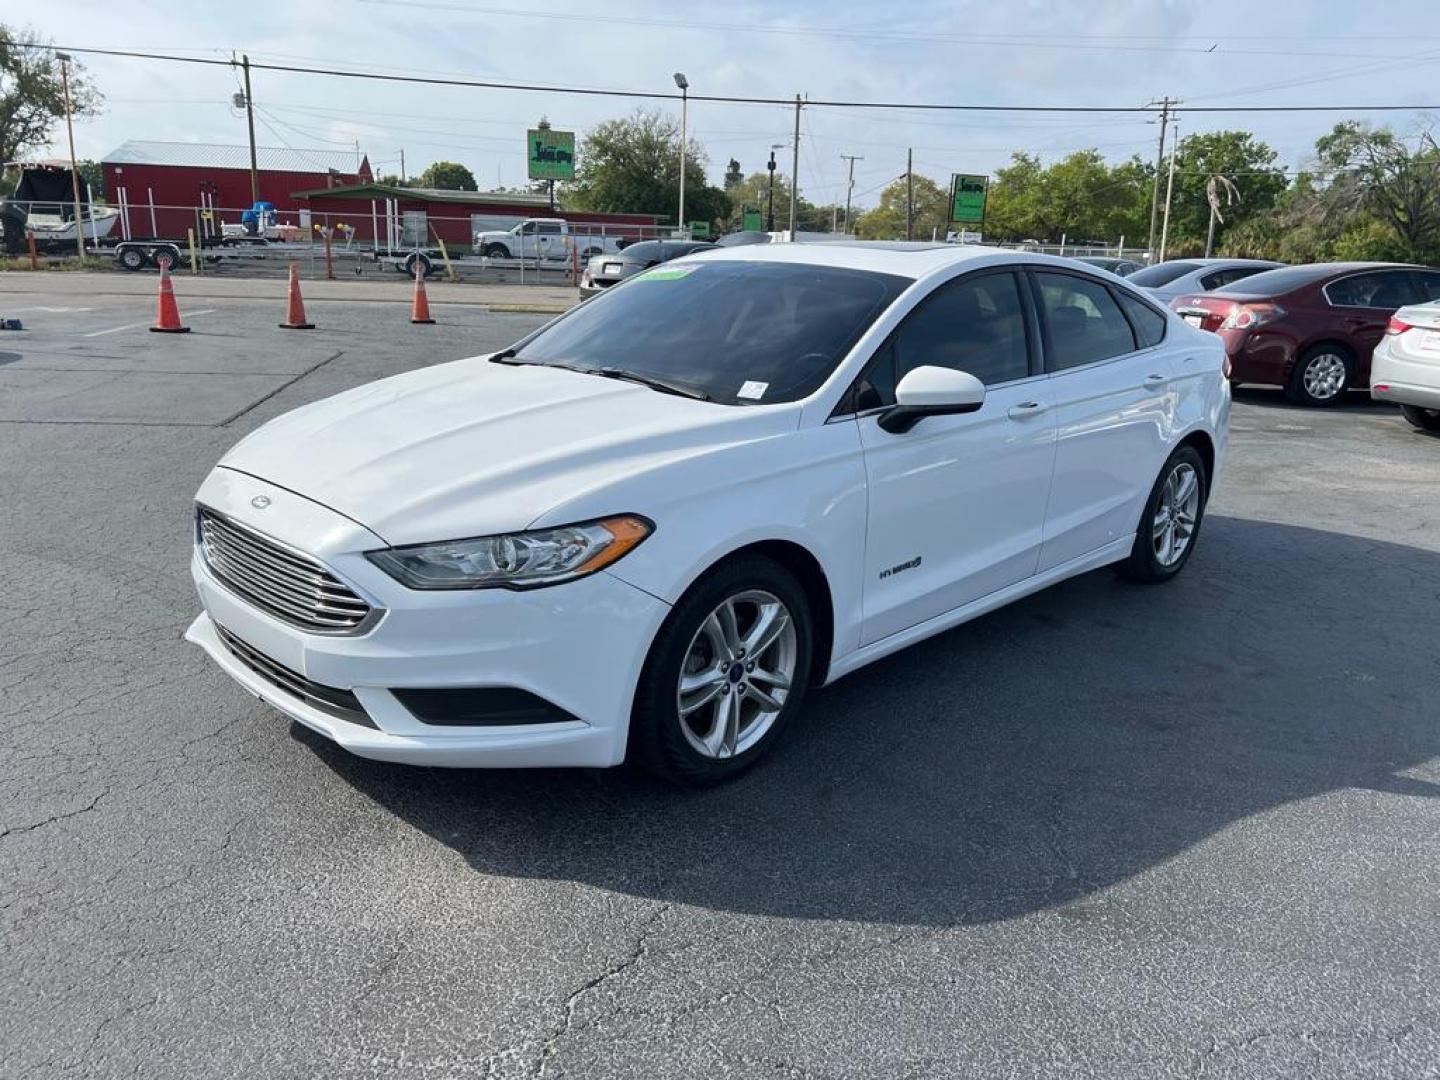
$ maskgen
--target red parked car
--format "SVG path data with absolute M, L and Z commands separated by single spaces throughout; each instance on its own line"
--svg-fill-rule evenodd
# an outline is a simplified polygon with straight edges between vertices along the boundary
M 1350 388 L 1368 389 L 1372 351 L 1382 338 L 1391 315 L 1398 307 L 1440 299 L 1440 271 L 1402 264 L 1357 262 L 1298 265 L 1263 272 L 1216 291 L 1177 297 L 1170 304 L 1188 323 L 1216 332 L 1225 342 L 1233 384 L 1253 383 L 1280 385 L 1293 402 L 1316 406 L 1336 404 Z

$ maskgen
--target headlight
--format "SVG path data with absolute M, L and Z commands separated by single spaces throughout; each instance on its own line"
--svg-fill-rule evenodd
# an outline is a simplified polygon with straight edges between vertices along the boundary
M 573 580 L 612 564 L 643 541 L 654 529 L 649 520 L 633 515 L 623 515 L 590 522 L 526 532 L 383 549 L 365 553 L 372 562 L 407 587 L 419 590 L 477 589 L 490 587 L 531 588 Z

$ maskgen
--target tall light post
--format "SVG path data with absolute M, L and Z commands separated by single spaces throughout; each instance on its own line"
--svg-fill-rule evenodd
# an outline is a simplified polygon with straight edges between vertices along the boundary
M 62 52 L 56 52 L 56 58 L 60 61 L 62 77 L 62 90 L 66 119 L 72 181 L 73 210 L 75 223 L 78 255 L 83 260 L 85 253 L 78 170 L 75 154 L 71 103 L 68 88 L 68 64 L 71 59 L 70 55 Z
M 673 77 L 676 85 L 682 92 L 682 126 L 680 146 L 680 160 L 678 224 L 681 230 L 685 230 L 685 167 L 687 132 L 688 80 L 683 73 L 676 72 Z
M 774 232 L 774 209 L 773 204 L 775 171 L 777 166 L 775 155 L 775 150 L 783 148 L 785 144 L 771 144 L 767 168 L 769 176 L 768 183 L 766 232 Z

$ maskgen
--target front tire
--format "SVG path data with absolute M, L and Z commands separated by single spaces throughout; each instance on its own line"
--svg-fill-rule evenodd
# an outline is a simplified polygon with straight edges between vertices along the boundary
M 808 684 L 813 652 L 813 625 L 806 593 L 793 575 L 769 559 L 746 555 L 717 567 L 695 584 L 676 605 L 656 636 L 641 676 L 632 712 L 629 746 L 641 764 L 664 779 L 686 786 L 705 786 L 731 779 L 750 767 L 773 746 L 802 703 Z
M 1122 575 L 1135 581 L 1153 583 L 1169 580 L 1183 569 L 1192 554 L 1202 521 L 1208 494 L 1208 481 L 1203 460 L 1193 446 L 1181 445 L 1166 461 L 1146 502 L 1129 558 L 1118 567 Z
M 1306 351 L 1296 363 L 1286 389 L 1286 395 L 1293 403 L 1315 407 L 1329 407 L 1337 404 L 1343 400 L 1352 383 L 1354 366 L 1353 359 L 1343 347 L 1331 344 L 1320 344 Z
M 488 258 L 503 258 L 507 259 L 511 257 L 511 253 L 505 245 L 498 243 L 491 243 L 484 246 L 481 253 Z
M 1406 420 L 1418 429 L 1428 432 L 1440 432 L 1440 409 L 1430 409 L 1409 405 L 1401 405 L 1401 411 Z

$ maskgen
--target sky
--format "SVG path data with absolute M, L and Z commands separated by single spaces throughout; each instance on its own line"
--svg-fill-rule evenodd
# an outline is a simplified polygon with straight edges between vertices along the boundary
M 1273 146 L 1288 169 L 1305 166 L 1316 138 L 1342 119 L 1359 118 L 1412 133 L 1440 112 L 1186 113 L 1185 107 L 1280 105 L 1440 105 L 1440 23 L 1432 19 L 1434 1 L 1196 0 L 916 0 L 896 8 L 851 0 L 773 0 L 710 5 L 658 0 L 289 0 L 228 4 L 63 0 L 55 5 L 28 5 L 21 25 L 56 43 L 221 58 L 244 52 L 257 61 L 578 87 L 673 92 L 672 72 L 684 71 L 693 93 L 834 100 L 1066 106 L 1139 106 L 1165 95 L 1181 100 L 1180 134 L 1225 128 L 1249 129 Z M 435 87 L 256 70 L 252 78 L 259 145 L 344 151 L 357 143 L 379 173 L 398 171 L 400 150 L 412 175 L 437 158 L 469 165 L 482 189 L 524 183 L 524 133 L 540 116 L 577 133 L 643 105 L 679 112 L 678 103 L 525 91 Z M 1158 129 L 1152 117 L 1137 115 L 958 113 L 814 106 L 801 110 L 799 190 L 817 204 L 845 199 L 847 155 L 856 155 L 854 202 L 873 206 L 882 187 L 904 172 L 911 147 L 916 170 L 946 185 L 951 172 L 991 173 L 1021 149 L 1051 162 L 1076 149 L 1095 148 L 1111 159 L 1155 155 Z M 239 74 L 229 68 L 81 55 L 106 100 L 103 113 L 76 126 L 77 155 L 98 159 L 128 139 L 244 144 L 244 113 L 231 105 Z M 747 173 L 762 169 L 772 146 L 788 172 L 794 107 L 691 102 L 687 130 L 704 147 L 715 184 L 733 156 Z M 64 153 L 63 130 L 57 128 L 51 153 Z

